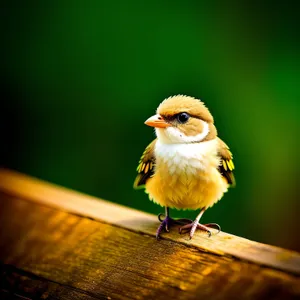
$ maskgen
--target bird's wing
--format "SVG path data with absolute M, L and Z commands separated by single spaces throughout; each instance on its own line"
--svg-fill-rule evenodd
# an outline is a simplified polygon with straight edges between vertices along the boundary
M 234 167 L 232 154 L 225 142 L 223 142 L 219 137 L 218 140 L 219 144 L 218 151 L 218 155 L 219 155 L 221 159 L 221 163 L 219 167 L 220 172 L 225 178 L 230 185 L 235 186 L 235 180 L 234 176 L 233 171 L 235 167 Z
M 155 156 L 154 152 L 156 141 L 158 139 L 155 139 L 147 146 L 140 159 L 137 169 L 138 174 L 134 182 L 133 188 L 143 188 L 146 182 L 154 173 Z

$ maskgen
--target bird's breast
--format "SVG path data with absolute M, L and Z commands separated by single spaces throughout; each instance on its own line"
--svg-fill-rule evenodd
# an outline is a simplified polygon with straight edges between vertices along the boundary
M 227 185 L 218 171 L 220 160 L 217 155 L 217 140 L 210 141 L 192 144 L 163 144 L 157 141 L 155 151 L 156 160 L 155 175 L 147 181 L 146 190 L 149 194 L 150 198 L 162 205 L 182 209 L 189 208 L 193 209 L 210 206 L 222 197 L 223 193 L 227 190 Z
M 179 173 L 192 174 L 196 174 L 198 170 L 206 171 L 210 168 L 216 168 L 220 165 L 220 160 L 217 155 L 217 140 L 206 141 L 206 142 L 186 144 L 163 144 L 157 141 L 155 149 L 156 162 L 157 170 L 161 168 L 165 169 L 166 167 L 166 172 L 172 175 Z

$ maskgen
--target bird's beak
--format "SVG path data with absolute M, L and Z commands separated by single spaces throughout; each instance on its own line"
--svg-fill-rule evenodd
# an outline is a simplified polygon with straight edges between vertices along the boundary
M 155 115 L 146 120 L 145 123 L 146 125 L 157 128 L 164 128 L 172 126 L 164 120 L 158 113 L 157 115 Z

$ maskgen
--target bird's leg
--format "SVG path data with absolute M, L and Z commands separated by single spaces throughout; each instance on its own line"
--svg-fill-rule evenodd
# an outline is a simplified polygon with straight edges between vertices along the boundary
M 165 214 L 160 213 L 158 216 L 158 220 L 161 222 L 162 222 L 166 219 L 161 218 L 164 217 L 168 216 L 169 218 L 169 223 L 175 224 L 178 225 L 183 225 L 188 224 L 193 222 L 193 220 L 186 218 L 180 218 L 176 219 L 172 218 L 169 217 L 169 208 L 167 207 L 165 207 Z
M 190 230 L 190 239 L 192 238 L 197 228 L 203 230 L 207 232 L 209 237 L 213 234 L 209 228 L 209 227 L 214 228 L 218 230 L 218 234 L 221 230 L 221 228 L 218 224 L 214 223 L 205 224 L 203 225 L 199 223 L 200 219 L 205 211 L 205 208 L 202 208 L 200 212 L 196 218 L 192 223 L 188 224 L 185 225 L 179 228 L 180 235 L 183 232 L 181 231 Z
M 159 221 L 161 221 L 161 223 L 157 230 L 156 235 L 156 239 L 159 239 L 160 235 L 160 234 L 164 229 L 167 232 L 169 232 L 169 226 L 171 225 L 172 221 L 172 220 L 169 216 L 169 207 L 165 207 L 165 217 L 162 221 L 161 218 L 162 214 L 159 214 L 158 217 Z
M 160 234 L 164 229 L 166 232 L 170 232 L 169 231 L 170 226 L 174 224 L 178 225 L 182 225 L 189 224 L 193 223 L 193 221 L 189 219 L 184 218 L 178 219 L 174 219 L 170 218 L 169 209 L 169 207 L 165 207 L 165 214 L 160 214 L 159 213 L 158 218 L 161 223 L 157 230 L 156 234 L 156 238 L 158 239 L 160 235 Z M 163 217 L 165 218 L 162 218 Z

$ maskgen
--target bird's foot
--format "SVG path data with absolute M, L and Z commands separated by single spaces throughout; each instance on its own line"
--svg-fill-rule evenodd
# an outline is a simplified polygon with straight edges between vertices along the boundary
M 199 224 L 199 221 L 196 220 L 191 223 L 185 225 L 179 228 L 179 232 L 180 234 L 184 232 L 182 231 L 190 231 L 190 238 L 191 240 L 197 228 L 198 229 L 199 229 L 207 232 L 209 237 L 213 234 L 209 228 L 213 228 L 218 230 L 217 234 L 221 231 L 221 227 L 218 224 L 214 223 L 204 224 Z
M 156 237 L 157 241 L 160 237 L 161 232 L 164 230 L 167 232 L 169 232 L 169 228 L 172 222 L 172 219 L 168 216 L 167 216 L 162 220 L 160 220 L 160 214 L 159 217 L 158 217 L 161 222 L 161 223 L 157 230 L 156 235 Z
M 180 218 L 176 219 L 168 217 L 170 222 L 170 223 L 178 225 L 184 225 L 189 224 L 193 222 L 193 220 L 185 218 Z M 161 213 L 161 214 L 158 215 L 158 219 L 161 223 L 162 222 L 164 221 L 166 217 L 165 215 Z
M 170 226 L 175 224 L 180 225 L 184 225 L 192 223 L 193 221 L 189 219 L 173 219 L 168 216 L 163 215 L 165 214 L 160 214 L 159 213 L 158 218 L 161 223 L 157 230 L 156 235 L 156 239 L 159 239 L 160 235 L 163 230 L 167 232 L 169 232 L 169 230 Z

